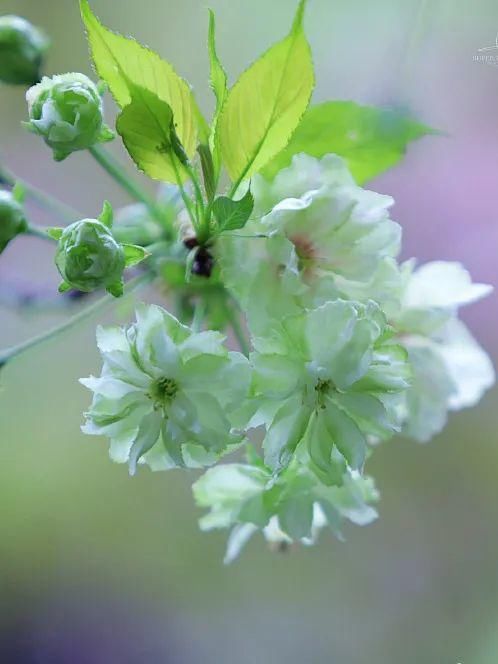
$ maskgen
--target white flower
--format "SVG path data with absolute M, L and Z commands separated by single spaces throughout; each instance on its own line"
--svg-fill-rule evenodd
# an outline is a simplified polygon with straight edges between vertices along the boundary
M 126 330 L 118 328 L 98 329 L 97 339 L 104 361 L 101 377 L 80 380 L 95 394 L 83 428 L 84 433 L 108 436 L 111 440 L 110 454 L 113 461 L 128 462 L 133 474 L 138 461 L 146 462 L 154 471 L 181 466 L 199 467 L 212 464 L 229 448 L 239 443 L 242 437 L 231 433 L 230 412 L 246 395 L 250 378 L 249 364 L 241 354 L 227 351 L 223 344 L 224 337 L 216 332 L 193 333 L 160 307 L 143 305 L 137 311 L 136 323 Z
M 365 301 L 376 298 L 390 300 L 397 297 L 400 279 L 395 259 L 400 249 L 401 227 L 388 217 L 393 198 L 360 188 L 356 185 L 343 160 L 335 155 L 329 155 L 321 160 L 298 154 L 289 168 L 281 172 L 271 184 L 257 177 L 253 187 L 257 209 L 270 209 L 266 215 L 247 224 L 242 237 L 237 233 L 229 234 L 218 243 L 217 256 L 221 266 L 224 281 L 245 308 L 253 331 L 260 334 L 272 319 L 279 319 L 283 311 L 290 313 L 302 306 L 312 307 L 340 297 Z
M 459 307 L 477 301 L 491 292 L 493 287 L 482 284 L 473 284 L 467 271 L 459 264 L 438 261 L 424 265 L 414 271 L 407 282 L 401 302 L 401 310 L 393 323 L 400 334 L 400 342 L 407 348 L 413 371 L 413 383 L 407 394 L 404 416 L 404 433 L 424 443 L 445 427 L 449 411 L 474 406 L 494 383 L 495 373 L 490 359 L 465 326 L 457 317 Z M 412 262 L 410 269 L 415 268 Z
M 251 189 L 255 199 L 255 216 L 262 216 L 268 213 L 281 201 L 290 198 L 300 198 L 310 191 L 318 190 L 325 186 L 334 187 L 356 185 L 342 158 L 331 153 L 320 159 L 302 153 L 294 156 L 290 165 L 286 168 L 281 170 L 271 182 L 260 175 L 255 175 L 251 182 Z
M 469 273 L 461 264 L 454 262 L 434 261 L 421 266 L 415 270 L 415 261 L 410 261 L 406 266 L 407 273 L 411 273 L 405 280 L 405 286 L 401 301 L 401 312 L 397 319 L 397 329 L 411 333 L 430 334 L 451 318 L 458 314 L 459 308 L 477 301 L 490 294 L 493 289 L 490 285 L 473 283 Z
M 338 538 L 342 539 L 341 526 L 345 520 L 360 526 L 366 526 L 377 518 L 377 511 L 370 505 L 378 500 L 378 494 L 371 478 L 365 477 L 354 471 L 345 474 L 341 486 L 327 487 L 321 484 L 300 465 L 295 464 L 282 475 L 275 477 L 250 451 L 246 463 L 220 465 L 206 471 L 193 486 L 194 496 L 198 505 L 210 511 L 200 519 L 201 530 L 231 528 L 224 563 L 232 563 L 253 534 L 260 530 L 272 549 L 280 550 L 297 541 L 307 546 L 314 544 L 323 528 L 327 525 Z

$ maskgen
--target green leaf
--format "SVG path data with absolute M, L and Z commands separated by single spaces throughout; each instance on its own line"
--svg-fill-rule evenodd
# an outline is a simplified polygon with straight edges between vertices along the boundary
M 62 228 L 56 227 L 46 228 L 46 232 L 48 236 L 57 241 L 60 239 L 64 231 L 64 229 Z
M 19 182 L 16 182 L 12 190 L 12 195 L 15 201 L 21 204 L 25 203 L 26 194 L 26 190 L 24 185 Z
M 113 220 L 113 210 L 111 205 L 108 201 L 104 201 L 102 213 L 99 215 L 98 220 L 102 222 L 106 226 L 109 228 L 112 228 Z
M 174 144 L 175 132 L 173 122 L 173 113 L 171 107 L 154 93 L 139 86 L 132 86 L 132 95 L 131 102 L 123 110 L 117 119 L 116 128 L 122 138 L 127 150 L 137 166 L 141 170 L 153 179 L 175 183 L 179 180 L 184 181 L 188 176 L 178 156 L 178 146 Z
M 403 157 L 410 142 L 428 134 L 437 134 L 435 130 L 417 122 L 399 110 L 361 106 L 351 101 L 333 101 L 310 108 L 306 113 L 287 146 L 261 172 L 267 179 L 271 179 L 282 169 L 289 165 L 294 155 L 304 153 L 320 158 L 329 153 L 335 153 L 345 159 L 356 181 L 360 184 L 378 175 L 394 165 Z
M 213 155 L 213 161 L 215 177 L 218 177 L 221 166 L 221 156 L 219 147 L 216 143 L 216 134 L 219 117 L 227 95 L 228 90 L 227 85 L 227 76 L 217 54 L 215 32 L 215 16 L 212 10 L 209 10 L 208 50 L 210 63 L 210 84 L 216 99 L 216 106 L 212 124 L 211 135 L 209 141 L 209 146 Z
M 98 142 L 102 142 L 103 143 L 111 141 L 115 139 L 115 134 L 110 127 L 104 125 L 102 128 L 98 138 Z
M 129 244 L 121 244 L 123 249 L 125 257 L 125 263 L 126 267 L 130 267 L 138 264 L 151 254 L 142 247 L 137 245 Z
M 114 284 L 109 285 L 106 289 L 108 293 L 117 298 L 121 297 L 123 295 L 124 291 L 124 286 L 123 282 L 117 282 Z
M 248 190 L 242 199 L 235 201 L 227 197 L 223 196 L 218 197 L 214 202 L 213 207 L 213 213 L 218 224 L 218 228 L 220 232 L 239 229 L 244 227 L 250 217 L 254 207 L 254 199 L 250 190 Z
M 86 28 L 93 59 L 98 75 L 105 80 L 118 105 L 123 108 L 131 102 L 133 92 L 130 88 L 130 82 L 149 91 L 171 107 L 174 116 L 176 133 L 189 158 L 193 156 L 196 148 L 198 127 L 202 124 L 202 117 L 189 86 L 175 71 L 169 63 L 161 59 L 157 53 L 141 45 L 133 39 L 126 38 L 107 29 L 92 12 L 88 0 L 80 0 L 80 9 Z
M 58 292 L 62 294 L 67 292 L 71 290 L 72 288 L 72 286 L 66 282 L 64 281 L 63 281 L 59 284 L 58 288 Z
M 285 147 L 308 106 L 314 84 L 314 75 L 310 49 L 303 30 L 302 21 L 306 0 L 301 0 L 290 34 L 283 40 L 272 47 L 244 73 L 230 91 L 224 105 L 219 118 L 216 142 L 221 150 L 223 161 L 232 180 L 237 183 L 257 172 L 276 154 Z
M 212 10 L 209 10 L 209 21 L 208 48 L 210 64 L 210 84 L 216 99 L 216 104 L 215 119 L 223 105 L 227 92 L 227 77 L 222 65 L 217 55 L 215 33 L 215 16 Z

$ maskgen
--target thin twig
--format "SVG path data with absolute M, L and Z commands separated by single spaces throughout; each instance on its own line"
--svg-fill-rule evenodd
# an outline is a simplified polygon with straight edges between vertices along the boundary
M 54 338 L 63 332 L 72 328 L 105 306 L 115 302 L 115 298 L 111 295 L 107 295 L 94 302 L 86 308 L 68 319 L 61 324 L 24 342 L 6 349 L 0 352 L 0 368 L 14 358 L 20 355 L 26 351 L 52 338 Z M 153 276 L 149 273 L 138 276 L 127 283 L 127 294 L 132 292 L 141 285 L 148 283 Z
M 130 179 L 119 163 L 115 160 L 113 156 L 99 145 L 96 145 L 89 148 L 90 153 L 101 167 L 134 199 L 144 204 L 155 219 L 160 219 L 160 215 L 157 209 L 157 205 L 154 199 L 146 194 L 137 184 Z
M 55 213 L 63 220 L 67 222 L 71 222 L 81 218 L 81 214 L 76 210 L 62 202 L 53 196 L 44 192 L 33 185 L 21 179 L 6 167 L 2 165 L 0 168 L 0 182 L 13 186 L 18 183 L 30 198 L 48 211 Z

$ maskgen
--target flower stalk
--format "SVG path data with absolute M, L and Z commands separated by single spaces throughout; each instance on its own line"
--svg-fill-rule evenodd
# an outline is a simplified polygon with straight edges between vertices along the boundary
M 81 311 L 70 317 L 62 323 L 26 341 L 6 349 L 0 351 L 0 367 L 4 366 L 9 362 L 35 347 L 57 337 L 65 332 L 74 328 L 92 316 L 113 303 L 114 299 L 111 295 L 106 295 L 98 299 Z M 126 295 L 133 293 L 139 288 L 151 282 L 153 278 L 151 274 L 148 273 L 137 276 L 126 283 Z

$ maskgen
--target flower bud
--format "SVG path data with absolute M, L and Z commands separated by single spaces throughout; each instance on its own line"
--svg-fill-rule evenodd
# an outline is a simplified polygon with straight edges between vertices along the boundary
M 151 216 L 146 206 L 141 203 L 136 203 L 124 207 L 116 212 L 116 222 L 113 229 L 114 236 L 118 241 L 137 245 L 146 246 L 157 242 L 161 239 L 163 231 L 161 227 Z
M 86 75 L 75 73 L 57 75 L 52 78 L 44 77 L 41 82 L 28 90 L 26 97 L 28 104 L 30 121 L 26 125 L 31 131 L 43 137 L 46 144 L 53 149 L 55 160 L 61 161 L 73 152 L 87 149 L 99 142 L 111 140 L 115 134 L 103 123 L 103 103 L 97 87 Z
M 122 276 L 126 263 L 125 252 L 122 246 L 116 242 L 108 226 L 96 219 L 85 219 L 76 222 L 64 229 L 61 234 L 55 260 L 58 269 L 64 281 L 58 289 L 62 292 L 73 288 L 84 292 L 88 292 L 103 287 L 116 296 L 122 295 Z
M 27 222 L 22 205 L 17 201 L 12 193 L 0 190 L 0 254 L 10 241 L 17 235 L 25 231 L 27 227 Z
M 0 81 L 11 84 L 30 85 L 39 80 L 41 67 L 44 55 L 49 45 L 47 37 L 37 28 L 21 17 L 10 15 L 0 16 Z

